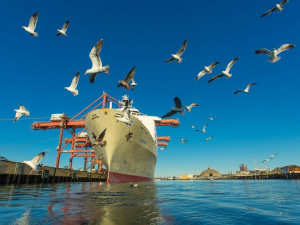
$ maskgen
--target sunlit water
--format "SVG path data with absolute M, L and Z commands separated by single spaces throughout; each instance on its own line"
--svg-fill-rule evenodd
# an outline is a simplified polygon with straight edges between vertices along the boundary
M 300 181 L 284 180 L 223 181 L 158 181 L 151 183 L 142 183 L 133 188 L 128 184 L 84 183 L 66 183 L 33 185 L 13 186 L 0 186 L 0 224 L 119 224 L 223 224 L 300 224 Z

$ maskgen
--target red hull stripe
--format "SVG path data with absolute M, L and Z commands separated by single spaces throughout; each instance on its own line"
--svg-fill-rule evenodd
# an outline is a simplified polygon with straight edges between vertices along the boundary
M 130 182 L 140 182 L 149 181 L 153 181 L 153 178 L 149 177 L 138 176 L 125 174 L 117 173 L 113 172 L 109 172 L 109 173 L 108 177 L 107 182 L 112 183 Z

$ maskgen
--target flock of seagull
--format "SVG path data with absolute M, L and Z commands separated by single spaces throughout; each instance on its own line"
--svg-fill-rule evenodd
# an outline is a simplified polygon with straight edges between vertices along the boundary
M 87 69 L 84 75 L 89 74 L 90 83 L 94 83 L 97 75 L 98 74 L 103 72 L 109 74 L 109 65 L 103 66 L 102 61 L 99 55 L 104 43 L 104 39 L 100 39 L 96 44 L 91 50 L 89 56 L 93 66 L 89 69 Z M 131 89 L 134 90 L 134 88 L 137 84 L 134 79 L 134 75 L 136 71 L 136 67 L 135 65 L 127 75 L 124 80 L 120 81 L 117 87 L 125 87 L 126 91 Z M 28 26 L 23 26 L 21 27 L 31 35 L 38 38 L 38 34 L 35 30 L 37 23 L 39 14 L 36 11 L 31 17 Z M 79 93 L 77 88 L 80 76 L 80 72 L 77 72 L 73 78 L 69 87 L 65 87 L 65 89 L 72 93 L 76 97 Z M 13 110 L 16 112 L 14 122 L 16 122 L 23 115 L 29 116 L 30 112 L 23 105 L 19 104 L 20 108 Z M 70 22 L 68 19 L 63 25 L 62 29 L 57 29 L 57 37 L 62 35 L 67 37 L 66 33 Z
M 104 43 L 104 39 L 100 39 L 91 50 L 89 56 L 93 66 L 85 71 L 84 75 L 89 74 L 90 83 L 94 83 L 97 75 L 101 73 L 105 73 L 109 74 L 109 65 L 103 66 L 102 61 L 99 55 Z M 292 44 L 284 44 L 277 49 L 270 50 L 263 48 L 256 50 L 254 54 L 264 54 L 269 56 L 268 62 L 275 63 L 281 58 L 277 55 L 284 51 L 294 48 L 296 46 Z M 170 117 L 178 113 L 182 115 L 187 111 L 190 112 L 193 107 L 200 106 L 195 103 L 193 103 L 187 106 L 183 105 L 178 97 L 174 97 L 175 106 L 170 108 L 172 110 L 160 118 L 165 118 Z M 134 75 L 136 71 L 136 66 L 134 66 L 127 75 L 124 80 L 119 81 L 118 87 L 125 88 L 125 90 L 133 90 L 137 84 L 134 79 Z M 232 77 L 230 71 L 235 63 L 239 60 L 238 56 L 229 62 L 225 70 L 209 79 L 208 84 L 222 77 L 226 77 L 228 79 Z M 37 24 L 39 13 L 34 13 L 31 17 L 28 26 L 22 26 L 22 28 L 34 37 L 38 37 L 38 34 L 35 30 Z M 183 43 L 180 48 L 175 54 L 171 54 L 171 57 L 164 62 L 171 62 L 176 61 L 180 64 L 183 60 L 182 56 L 187 46 L 187 38 Z M 77 88 L 79 82 L 80 72 L 77 72 L 73 78 L 69 87 L 64 88 L 76 96 L 80 93 Z M 207 74 L 212 74 L 214 68 L 221 63 L 217 61 L 203 67 L 205 68 L 197 74 L 196 81 L 198 80 Z M 29 116 L 30 112 L 23 105 L 19 104 L 20 109 L 15 109 L 15 122 L 23 115 Z M 282 2 L 276 5 L 261 16 L 261 18 L 275 11 L 282 12 L 284 4 L 288 3 L 288 0 L 283 0 Z M 63 25 L 62 29 L 57 29 L 57 36 L 68 36 L 66 34 L 70 21 L 68 20 Z M 245 89 L 239 89 L 234 92 L 235 95 L 240 92 L 249 93 L 249 88 L 258 83 L 249 83 Z M 129 123 L 130 120 L 128 111 L 123 117 L 118 119 L 117 121 Z M 206 128 L 208 124 L 206 124 L 201 131 L 199 128 L 194 130 L 206 133 Z M 179 139 L 182 143 L 186 143 L 187 139 L 185 138 Z M 204 140 L 207 141 L 212 140 L 212 137 L 209 137 Z M 218 118 L 205 118 L 212 121 Z M 191 125 L 190 128 L 196 128 L 195 125 Z M 101 138 L 99 137 L 99 143 Z
M 284 51 L 291 49 L 296 46 L 292 44 L 284 44 L 277 49 L 275 47 L 271 50 L 264 48 L 259 49 L 255 51 L 255 54 L 264 54 L 269 56 L 268 62 L 275 63 L 281 58 L 277 55 Z M 174 97 L 175 107 L 170 107 L 171 111 L 167 113 L 160 118 L 165 118 L 170 117 L 178 113 L 182 115 L 185 113 L 185 108 L 189 112 L 191 112 L 191 108 L 200 105 L 193 103 L 189 106 L 183 106 L 179 97 Z M 228 79 L 232 77 L 230 71 L 235 63 L 238 61 L 239 57 L 236 57 L 228 63 L 226 69 L 219 74 L 214 76 L 208 80 L 208 84 L 222 77 L 226 77 Z M 171 62 L 176 61 L 179 63 L 181 63 L 183 59 L 182 56 L 187 46 L 187 40 L 185 40 L 176 54 L 171 54 L 171 58 L 166 60 L 165 62 Z M 216 61 L 207 66 L 204 66 L 203 70 L 199 72 L 196 78 L 196 82 L 198 80 L 207 74 L 212 74 L 214 68 L 220 64 L 220 62 Z M 284 9 L 282 8 L 289 0 L 283 0 L 280 4 L 276 4 L 273 8 L 264 13 L 261 17 L 263 17 L 277 10 L 280 12 Z M 257 84 L 256 82 L 247 85 L 246 89 L 239 89 L 234 92 L 234 95 L 241 92 L 248 93 L 251 87 Z M 194 130 L 206 133 L 206 128 L 208 124 L 205 124 L 202 130 L 196 129 Z M 184 144 L 189 140 L 186 138 L 182 138 L 178 140 Z M 204 140 L 207 141 L 212 140 L 212 137 L 209 137 Z M 211 120 L 215 120 L 217 118 L 206 118 Z M 191 125 L 190 128 L 195 128 L 195 125 Z

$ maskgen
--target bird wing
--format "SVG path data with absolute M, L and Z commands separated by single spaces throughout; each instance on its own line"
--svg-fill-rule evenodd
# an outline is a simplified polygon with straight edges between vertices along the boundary
M 279 4 L 281 7 L 287 3 L 288 3 L 288 0 L 284 0 Z
M 95 79 L 97 74 L 93 73 L 92 72 L 89 76 L 90 83 L 94 83 Z
M 265 48 L 262 48 L 257 50 L 256 49 L 255 54 L 266 54 L 270 56 L 272 55 L 272 52 L 269 50 Z
M 280 54 L 279 53 L 289 49 L 291 49 L 295 47 L 295 45 L 291 44 L 283 44 L 277 51 L 278 53 L 276 54 Z
M 275 7 L 271 9 L 262 15 L 260 16 L 263 17 L 271 13 L 276 10 L 276 7 Z
M 26 107 L 20 104 L 19 103 L 20 109 L 20 110 L 25 111 L 26 111 Z
M 16 112 L 15 118 L 14 121 L 15 123 L 18 119 L 19 121 L 19 119 L 22 115 L 22 113 Z
M 208 124 L 206 124 L 203 128 L 204 131 L 205 129 L 206 128 Z
M 175 97 L 174 100 L 176 108 L 180 108 L 179 109 L 182 107 L 181 100 L 177 97 Z
M 193 103 L 188 107 L 193 107 L 200 106 L 198 104 L 194 103 Z
M 80 75 L 80 72 L 76 72 L 78 73 L 73 77 L 70 87 L 74 88 L 75 90 L 76 88 L 77 87 Z
M 106 133 L 106 127 L 101 133 L 99 136 L 98 141 L 102 142 L 103 139 Z
M 243 90 L 239 90 L 241 89 L 238 90 L 233 93 L 236 94 L 240 92 L 243 92 Z
M 135 65 L 127 75 L 125 79 L 123 80 L 128 84 L 130 81 L 130 79 L 131 81 L 136 71 L 136 67 Z
M 237 61 L 239 57 L 237 57 L 231 61 L 229 61 L 231 62 L 227 65 L 226 70 L 228 73 L 232 67 L 236 61 Z
M 69 20 L 65 22 L 62 28 L 62 31 L 66 32 L 69 24 Z
M 205 70 L 201 70 L 203 71 L 199 72 L 196 78 L 197 81 L 199 79 L 206 74 Z
M 209 83 L 225 75 L 221 74 L 218 74 L 220 75 L 216 75 L 209 80 L 208 83 Z
M 258 84 L 256 83 L 252 83 L 248 85 L 247 86 L 245 90 L 249 91 L 247 90 L 249 90 L 251 86 Z
M 90 58 L 92 62 L 93 66 L 94 68 L 94 66 L 98 67 L 102 67 L 102 64 L 99 54 L 102 48 L 104 42 L 103 39 L 100 39 L 97 43 L 92 49 L 89 55 Z
M 172 57 L 172 58 L 169 59 L 164 62 L 170 62 L 175 60 L 176 59 Z
M 212 69 L 219 64 L 221 63 L 219 62 L 213 62 L 215 63 L 211 63 L 208 67 L 210 69 Z
M 176 54 L 176 55 L 181 56 L 185 50 L 187 45 L 187 38 L 183 43 L 179 50 Z
M 172 111 L 169 112 L 160 118 L 166 118 L 171 116 L 177 113 L 177 112 L 172 110 Z
M 31 16 L 28 27 L 29 28 L 33 30 L 36 28 L 36 24 L 38 19 L 38 13 L 34 13 L 33 16 Z
M 97 142 L 97 138 L 94 132 L 92 132 L 93 139 L 94 138 Z
M 38 165 L 45 155 L 45 152 L 41 152 L 43 153 L 40 153 L 35 156 L 34 157 L 31 161 L 34 165 Z

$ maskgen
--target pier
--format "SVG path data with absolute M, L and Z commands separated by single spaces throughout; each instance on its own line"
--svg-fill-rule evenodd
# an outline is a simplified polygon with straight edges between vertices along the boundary
M 69 182 L 98 182 L 103 181 L 104 183 L 107 179 L 107 171 L 99 173 L 95 172 L 91 172 L 69 169 L 51 167 L 47 166 L 40 166 L 38 172 L 34 171 L 27 165 L 22 163 L 10 161 L 0 160 L 0 185 L 17 184 L 29 184 L 46 183 Z

